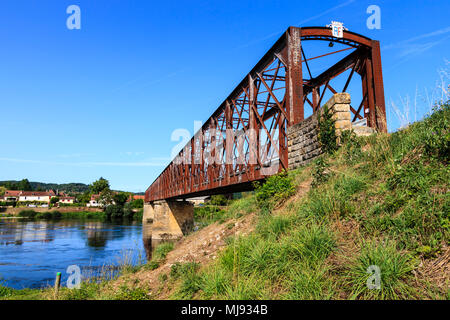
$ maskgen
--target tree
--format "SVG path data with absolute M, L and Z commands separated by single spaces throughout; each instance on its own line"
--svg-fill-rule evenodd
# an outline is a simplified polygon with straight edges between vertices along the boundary
M 91 186 L 90 185 L 91 191 L 95 194 L 101 193 L 105 190 L 107 189 L 109 190 L 110 188 L 109 183 L 110 182 L 102 177 L 100 177 L 97 181 L 93 182 Z
M 28 191 L 32 191 L 32 187 L 28 179 L 22 179 L 17 185 L 17 189 L 19 190 Z
M 0 197 L 3 197 L 5 193 L 6 189 L 5 187 L 1 186 L 0 187 Z
M 59 202 L 60 198 L 58 197 L 53 197 L 50 199 L 50 202 L 51 204 L 55 204 Z
M 125 192 L 119 192 L 113 196 L 113 199 L 116 205 L 123 206 L 125 204 L 129 197 L 129 194 Z
M 76 197 L 77 202 L 82 203 L 88 203 L 90 201 L 91 195 L 89 191 L 85 191 L 85 192 L 81 194 L 77 194 Z
M 99 200 L 98 200 L 101 205 L 107 206 L 112 204 L 114 199 L 113 198 L 114 196 L 112 192 L 109 188 L 106 188 L 100 193 Z

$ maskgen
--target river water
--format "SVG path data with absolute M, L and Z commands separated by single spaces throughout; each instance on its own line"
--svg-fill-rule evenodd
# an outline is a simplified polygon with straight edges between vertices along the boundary
M 67 269 L 71 264 L 80 267 L 83 278 L 103 274 L 111 274 L 116 270 L 114 266 L 118 266 L 126 262 L 131 264 L 144 263 L 151 253 L 151 241 L 141 223 L 133 222 L 119 224 L 110 222 L 66 220 L 56 221 L 26 221 L 22 219 L 0 219 L 0 284 L 18 289 L 27 288 L 39 288 L 54 284 L 56 273 L 61 271 L 62 277 L 61 285 L 65 285 L 68 277 Z

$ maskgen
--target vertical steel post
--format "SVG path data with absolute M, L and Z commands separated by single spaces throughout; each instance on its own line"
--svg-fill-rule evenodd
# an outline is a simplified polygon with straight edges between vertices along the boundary
M 304 119 L 303 92 L 302 62 L 301 45 L 301 28 L 291 27 L 288 30 L 288 65 L 286 79 L 286 105 L 289 117 L 288 122 L 288 126 L 298 123 Z

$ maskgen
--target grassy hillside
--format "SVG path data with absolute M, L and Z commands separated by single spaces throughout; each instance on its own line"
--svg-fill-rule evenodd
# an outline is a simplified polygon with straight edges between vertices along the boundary
M 450 112 L 448 103 L 438 107 L 430 117 L 393 134 L 378 134 L 367 137 L 356 137 L 347 133 L 343 138 L 343 145 L 339 150 L 324 155 L 309 165 L 290 172 L 271 177 L 252 193 L 234 202 L 215 219 L 203 212 L 196 216 L 208 223 L 224 224 L 232 228 L 231 219 L 255 215 L 254 231 L 248 234 L 229 237 L 225 249 L 219 252 L 217 258 L 201 264 L 196 262 L 174 263 L 168 273 L 160 273 L 156 280 L 166 292 L 163 296 L 159 290 L 150 291 L 145 283 L 136 281 L 85 283 L 80 290 L 62 289 L 61 299 L 146 299 L 150 298 L 197 299 L 449 299 L 450 260 L 449 241 L 449 219 L 450 205 L 449 188 L 450 174 L 448 166 L 450 151 Z M 144 278 L 163 264 L 173 246 L 164 244 L 155 253 L 152 261 L 141 267 L 124 269 L 124 274 L 143 274 Z M 373 274 L 374 270 L 380 271 L 380 283 Z M 368 288 L 368 280 L 370 285 L 380 285 L 379 289 Z M 48 292 L 40 297 L 51 297 Z
M 322 157 L 309 166 L 271 178 L 256 190 L 252 197 L 240 200 L 240 206 L 256 204 L 255 209 L 258 213 L 256 231 L 249 235 L 230 239 L 228 246 L 211 265 L 201 267 L 191 263 L 175 271 L 173 298 L 231 299 L 386 299 L 449 298 L 449 223 L 450 199 L 448 191 L 450 178 L 448 163 L 450 152 L 450 112 L 448 103 L 436 109 L 430 117 L 394 134 L 381 134 L 364 137 L 346 135 L 344 145 L 336 152 Z M 378 267 L 381 272 L 381 289 L 369 289 L 367 285 L 370 270 Z M 292 196 L 299 186 L 313 185 L 304 197 Z

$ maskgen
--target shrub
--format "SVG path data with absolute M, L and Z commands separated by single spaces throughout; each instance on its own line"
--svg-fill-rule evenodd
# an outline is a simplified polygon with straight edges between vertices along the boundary
M 24 210 L 20 211 L 18 215 L 20 216 L 18 217 L 30 218 L 34 218 L 37 214 L 37 212 L 33 210 Z
M 335 121 L 332 113 L 329 109 L 327 105 L 325 105 L 322 110 L 318 112 L 317 116 L 318 120 L 318 129 L 319 127 L 318 137 L 321 148 L 323 152 L 328 153 L 332 153 L 337 150 L 338 147 L 337 142 L 337 138 L 335 126 Z
M 143 208 L 144 202 L 144 200 L 142 199 L 136 199 L 130 202 L 132 207 L 132 208 L 137 209 Z
M 255 195 L 258 206 L 261 208 L 271 209 L 278 204 L 279 204 L 290 196 L 294 194 L 296 190 L 291 177 L 289 177 L 287 172 L 285 171 L 278 174 L 268 177 L 265 183 L 261 185 L 258 181 L 254 184 L 255 188 Z
M 131 204 L 130 203 L 126 203 L 123 207 L 123 218 L 128 220 L 132 220 L 134 216 L 134 212 Z
M 224 195 L 212 195 L 210 201 L 209 201 L 211 205 L 219 206 L 223 206 L 227 205 L 228 201 Z
M 312 172 L 312 176 L 313 180 L 312 179 L 311 186 L 314 188 L 328 181 L 331 176 L 331 172 L 329 170 L 330 165 L 329 164 L 324 157 L 320 157 L 314 161 L 314 164 Z
M 363 243 L 361 251 L 347 273 L 348 283 L 351 287 L 351 298 L 400 299 L 410 297 L 411 290 L 405 281 L 413 274 L 411 272 L 414 268 L 414 264 L 409 255 L 399 251 L 393 242 L 389 242 L 385 244 L 378 244 L 372 241 Z M 369 289 L 367 284 L 368 280 L 371 275 L 368 270 L 369 266 L 377 266 L 380 271 L 380 289 Z
M 108 219 L 113 219 L 111 220 L 120 219 L 123 217 L 123 207 L 118 205 L 108 205 L 105 209 L 105 214 Z

